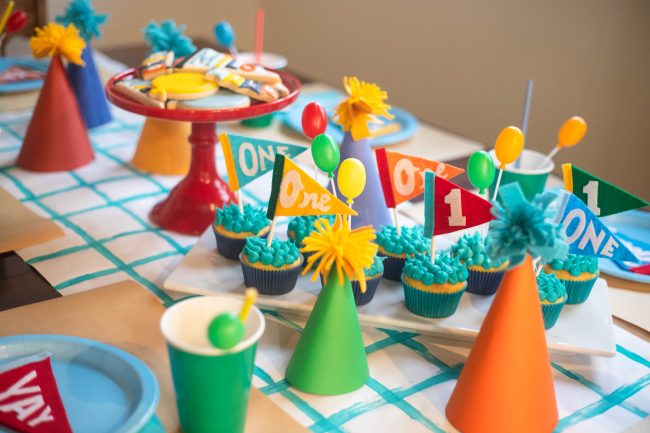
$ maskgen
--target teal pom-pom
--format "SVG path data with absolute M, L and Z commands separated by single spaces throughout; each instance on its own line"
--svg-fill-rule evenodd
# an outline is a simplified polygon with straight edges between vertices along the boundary
M 558 195 L 554 192 L 549 191 L 536 195 L 530 203 L 525 198 L 518 183 L 512 183 L 501 187 L 499 191 L 501 203 L 496 202 L 491 210 L 496 219 L 491 222 L 489 232 L 486 238 L 486 252 L 490 258 L 509 258 L 511 267 L 515 266 L 522 262 L 527 254 L 536 257 L 540 257 L 545 261 L 564 258 L 567 254 L 568 248 L 560 225 L 554 222 L 554 211 L 549 208 Z
M 106 22 L 108 15 L 104 14 L 96 14 L 94 8 L 89 0 L 72 0 L 65 9 L 64 14 L 56 17 L 56 22 L 65 25 L 73 24 L 79 31 L 81 37 L 88 41 L 94 38 L 99 38 L 101 35 L 100 26 Z
M 163 51 L 173 51 L 176 57 L 182 57 L 190 55 L 197 49 L 190 38 L 183 34 L 186 27 L 185 25 L 176 26 L 174 20 L 168 19 L 158 24 L 152 21 L 143 29 L 145 41 L 150 45 L 152 52 Z

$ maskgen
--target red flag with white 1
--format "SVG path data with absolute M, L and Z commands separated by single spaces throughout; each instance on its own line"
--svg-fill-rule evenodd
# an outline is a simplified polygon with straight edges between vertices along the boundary
M 70 425 L 55 381 L 50 362 L 51 353 L 43 352 L 38 354 L 0 365 L 0 424 L 8 427 L 19 432 L 32 433 L 73 433 Z

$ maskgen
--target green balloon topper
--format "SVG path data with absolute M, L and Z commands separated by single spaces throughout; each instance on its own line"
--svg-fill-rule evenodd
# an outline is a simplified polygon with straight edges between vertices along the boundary
M 477 151 L 470 156 L 467 167 L 467 174 L 470 181 L 473 186 L 478 189 L 480 194 L 484 194 L 486 190 L 493 182 L 495 175 L 495 165 L 493 160 L 487 151 Z
M 329 134 L 324 133 L 318 135 L 312 140 L 311 149 L 312 157 L 317 167 L 324 172 L 328 173 L 329 177 L 334 177 L 333 173 L 340 163 L 340 151 L 338 145 Z
M 238 344 L 244 338 L 245 330 L 245 323 L 251 308 L 257 297 L 257 289 L 247 289 L 245 293 L 244 304 L 238 316 L 231 312 L 227 312 L 220 314 L 213 319 L 208 328 L 208 338 L 212 345 L 217 348 L 225 350 L 230 349 Z

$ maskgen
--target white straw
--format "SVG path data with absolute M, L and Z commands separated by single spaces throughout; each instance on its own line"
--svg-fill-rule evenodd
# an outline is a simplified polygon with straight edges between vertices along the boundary
M 401 230 L 398 218 L 398 212 L 396 207 L 395 207 L 391 210 L 393 211 L 394 221 L 396 229 L 397 236 L 401 236 Z
M 270 247 L 274 236 L 275 229 L 277 217 L 275 215 L 272 220 L 270 228 L 268 237 L 267 238 L 267 247 Z
M 502 169 L 499 169 L 499 173 L 497 179 L 494 192 L 492 199 L 492 201 L 496 200 L 497 195 L 501 180 L 503 171 Z

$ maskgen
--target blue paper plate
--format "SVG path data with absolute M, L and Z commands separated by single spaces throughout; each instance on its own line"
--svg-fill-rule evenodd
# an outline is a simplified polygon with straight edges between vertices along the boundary
M 13 66 L 33 69 L 46 73 L 49 63 L 47 60 L 36 60 L 31 58 L 19 57 L 5 57 L 0 59 L 0 73 Z M 0 94 L 15 93 L 40 89 L 43 84 L 43 80 L 31 80 L 27 81 L 0 84 Z
M 59 335 L 22 335 L 0 338 L 0 364 L 14 359 L 44 351 L 52 352 L 51 361 L 56 382 L 74 433 L 136 433 L 142 431 L 162 431 L 153 429 L 158 422 L 153 415 L 159 398 L 159 389 L 155 377 L 151 371 L 142 361 L 119 349 L 96 341 L 75 337 Z M 13 431 L 0 426 L 0 433 Z
M 345 95 L 337 91 L 324 91 L 322 92 L 304 92 L 300 94 L 296 101 L 288 109 L 283 112 L 283 123 L 300 134 L 303 134 L 302 127 L 302 112 L 305 106 L 311 102 L 318 102 L 324 107 L 330 118 L 326 131 L 337 143 L 341 143 L 343 139 L 343 132 L 340 127 L 331 120 L 333 114 L 335 110 L 336 105 L 344 99 Z M 371 140 L 372 147 L 381 147 L 405 141 L 411 138 L 416 132 L 418 125 L 417 119 L 411 114 L 404 110 L 393 106 L 390 111 L 395 117 L 392 121 L 385 120 L 384 125 L 377 125 L 381 127 L 393 122 L 399 123 L 400 127 L 398 131 L 377 137 Z
M 637 266 L 650 262 L 650 212 L 634 210 L 602 218 L 602 221 L 615 232 L 617 236 L 630 247 L 631 251 L 640 258 L 644 258 L 644 262 L 636 264 Z M 646 283 L 650 283 L 650 275 L 645 275 L 627 271 L 624 264 L 618 264 L 608 259 L 599 259 L 599 267 L 602 272 L 617 277 L 638 282 Z

